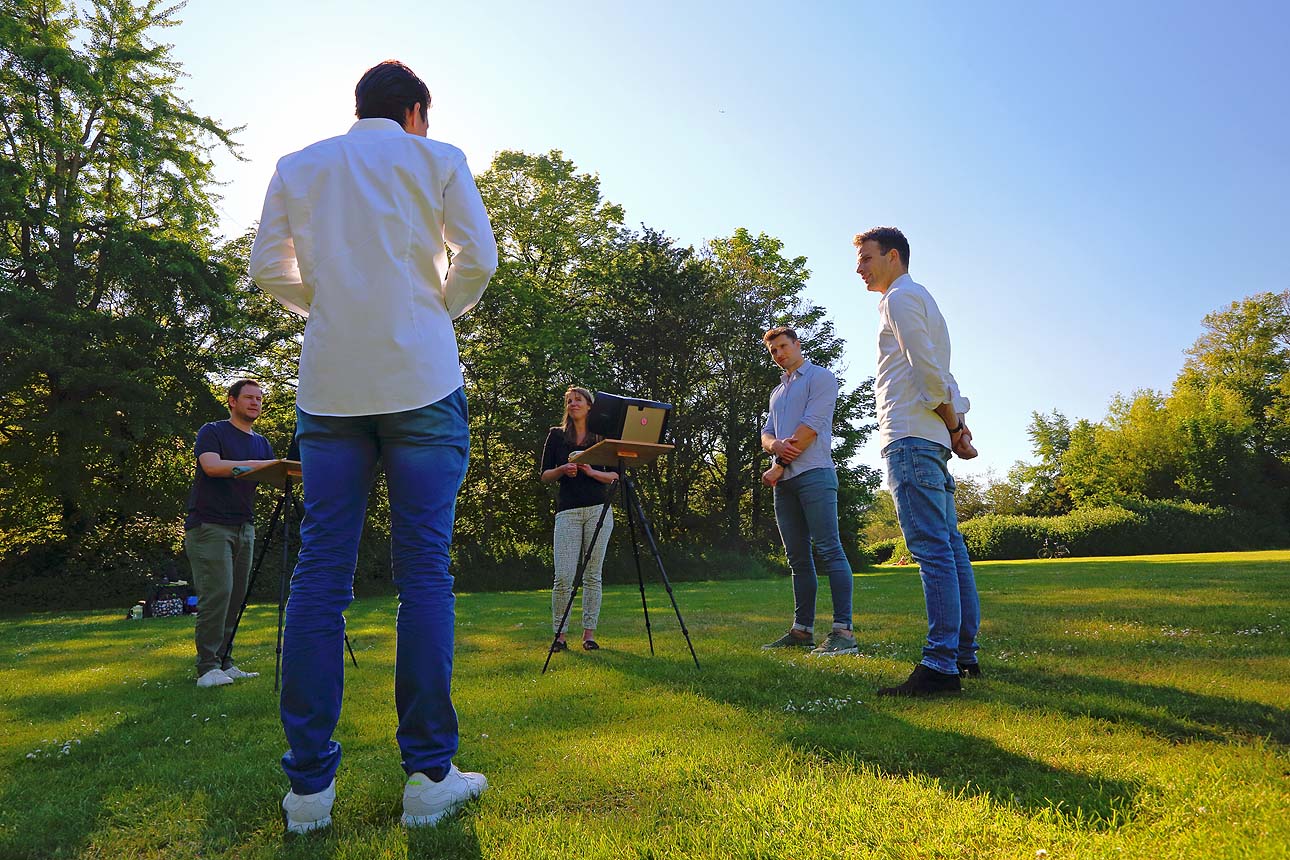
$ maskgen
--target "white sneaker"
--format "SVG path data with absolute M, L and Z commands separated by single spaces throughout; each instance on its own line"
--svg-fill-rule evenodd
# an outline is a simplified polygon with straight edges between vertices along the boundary
M 301 834 L 329 826 L 332 822 L 330 813 L 335 799 L 335 779 L 324 791 L 306 795 L 299 795 L 290 790 L 283 800 L 282 805 L 287 833 Z
M 229 678 L 235 680 L 259 677 L 259 672 L 247 672 L 235 666 L 230 666 L 229 668 L 222 670 Z
M 433 782 L 426 774 L 419 772 L 412 774 L 408 779 L 404 790 L 402 823 L 408 827 L 432 826 L 458 809 L 468 801 L 479 796 L 487 787 L 487 779 L 480 773 L 462 772 L 453 764 L 442 782 Z
M 196 684 L 200 688 L 207 688 L 231 684 L 235 681 L 221 669 L 217 668 L 208 671 L 198 678 Z

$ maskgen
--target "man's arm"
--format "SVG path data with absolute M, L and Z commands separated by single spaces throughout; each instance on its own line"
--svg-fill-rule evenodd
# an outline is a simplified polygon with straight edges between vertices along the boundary
M 961 395 L 957 382 L 947 368 L 940 368 L 926 323 L 926 315 L 921 303 L 914 296 L 896 295 L 887 304 L 889 320 L 899 345 L 913 371 L 922 396 L 920 401 L 938 415 L 950 432 L 952 450 L 963 459 L 970 459 L 978 455 L 971 442 L 972 436 L 963 419 L 970 406 L 969 400 Z
M 936 410 L 941 404 L 951 403 L 950 384 L 951 379 L 948 369 L 939 365 L 927 325 L 925 310 L 917 296 L 906 293 L 898 293 L 891 296 L 886 304 L 888 317 L 893 332 L 902 353 L 913 370 L 915 382 L 920 393 L 920 401 L 926 408 Z M 946 425 L 952 427 L 954 423 Z
M 808 398 L 802 421 L 790 436 L 780 440 L 774 436 L 769 416 L 761 434 L 762 447 L 770 455 L 782 458 L 787 464 L 793 462 L 815 441 L 822 429 L 830 426 L 836 402 L 838 389 L 836 378 L 829 372 L 824 380 L 817 372 L 808 393 Z
M 453 255 L 443 289 L 445 305 L 451 318 L 456 319 L 470 310 L 478 303 L 498 265 L 498 256 L 495 238 L 481 197 L 464 158 L 446 186 L 444 193 L 444 240 Z
M 255 468 L 276 462 L 276 460 L 224 460 L 218 452 L 208 451 L 198 455 L 198 462 L 206 476 L 214 478 L 231 478 L 233 468 L 238 467 L 244 467 Z
M 828 369 L 820 368 L 812 372 L 808 379 L 807 400 L 801 421 L 793 435 L 800 453 L 812 445 L 819 436 L 831 432 L 839 389 L 836 377 Z
M 972 443 L 972 434 L 965 422 L 965 413 L 955 411 L 953 403 L 943 403 L 936 407 L 935 411 L 945 424 L 950 433 L 952 450 L 962 459 L 973 459 L 978 453 Z
M 276 169 L 266 194 L 259 226 L 250 256 L 249 268 L 252 279 L 260 288 L 274 297 L 289 310 L 307 318 L 314 290 L 304 284 L 301 277 L 287 214 L 284 183 Z

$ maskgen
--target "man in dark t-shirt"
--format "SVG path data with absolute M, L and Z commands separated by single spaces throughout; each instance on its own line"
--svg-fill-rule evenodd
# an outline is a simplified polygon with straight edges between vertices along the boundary
M 256 677 L 258 673 L 242 671 L 221 653 L 233 629 L 237 614 L 247 588 L 254 545 L 253 511 L 256 482 L 235 480 L 231 474 L 236 467 L 254 467 L 275 461 L 268 441 L 251 427 L 260 414 L 264 394 L 256 382 L 243 379 L 228 388 L 229 419 L 205 424 L 198 432 L 195 446 L 196 474 L 188 499 L 184 544 L 191 565 L 193 586 L 199 598 L 195 634 L 198 686 L 204 688 L 229 684 L 240 678 Z

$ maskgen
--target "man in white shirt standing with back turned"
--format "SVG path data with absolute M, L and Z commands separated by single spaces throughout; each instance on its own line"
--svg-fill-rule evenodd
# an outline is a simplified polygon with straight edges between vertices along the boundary
M 282 803 L 288 832 L 301 833 L 329 825 L 341 748 L 332 738 L 342 701 L 344 610 L 349 606 L 368 493 L 379 461 L 383 464 L 390 498 L 393 579 L 399 592 L 395 686 L 397 738 L 406 775 L 403 821 L 406 826 L 433 825 L 487 787 L 483 775 L 460 772 L 452 762 L 458 746 L 458 725 L 450 694 L 455 618 L 449 559 L 456 497 L 467 468 L 469 443 L 464 385 L 452 321 L 477 304 L 497 266 L 497 246 L 479 193 L 460 149 L 427 138 L 430 95 L 427 86 L 402 63 L 388 60 L 366 71 L 355 89 L 357 122 L 347 132 L 281 158 L 269 186 L 249 265 L 255 282 L 292 311 L 308 317 L 300 360 L 296 424 L 304 475 L 304 514 L 299 557 L 286 610 L 281 717 L 289 747 L 281 762 L 292 786 Z
M 928 635 L 921 660 L 904 683 L 877 691 L 883 696 L 924 696 L 961 693 L 960 676 L 979 677 L 976 636 L 980 619 L 979 600 L 963 537 L 958 528 L 954 498 L 955 484 L 947 466 L 952 452 L 965 460 L 978 455 L 963 419 L 970 406 L 950 371 L 950 339 L 946 322 L 930 293 L 908 275 L 910 250 L 906 237 L 895 227 L 877 227 L 856 236 L 857 269 L 870 291 L 880 293 L 879 357 L 875 393 L 882 451 L 902 533 L 921 574 L 928 618 Z

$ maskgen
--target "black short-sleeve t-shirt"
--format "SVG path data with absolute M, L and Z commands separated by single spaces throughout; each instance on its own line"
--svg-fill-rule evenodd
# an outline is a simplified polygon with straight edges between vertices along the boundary
M 559 489 L 557 501 L 557 512 L 577 508 L 603 505 L 610 485 L 600 482 L 589 476 L 580 473 L 572 477 L 562 476 L 559 480 Z M 563 427 L 556 426 L 550 429 L 544 446 L 541 470 L 545 471 L 568 463 L 571 452 L 589 447 L 593 443 L 589 441 L 581 447 L 574 446 L 566 440 Z M 613 471 L 604 467 L 592 466 L 598 471 Z
M 194 481 L 188 499 L 185 529 L 191 529 L 204 523 L 235 525 L 253 521 L 253 511 L 256 483 L 228 478 L 214 478 L 207 475 L 197 462 Z M 227 420 L 205 424 L 198 432 L 193 454 L 198 459 L 203 453 L 215 452 L 224 460 L 265 460 L 274 459 L 273 451 L 266 438 L 255 432 L 245 433 Z

